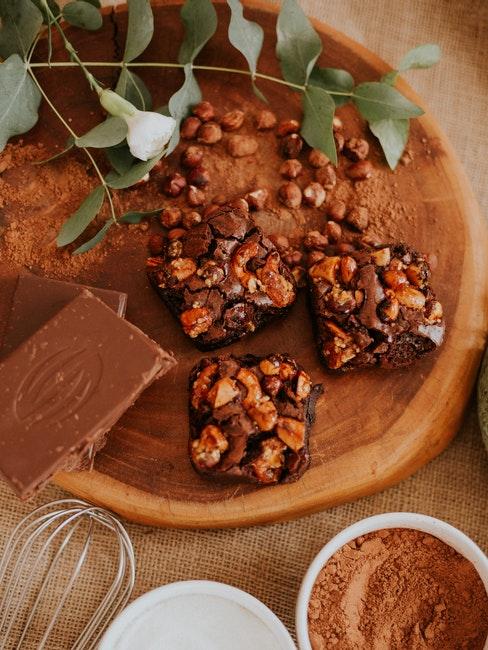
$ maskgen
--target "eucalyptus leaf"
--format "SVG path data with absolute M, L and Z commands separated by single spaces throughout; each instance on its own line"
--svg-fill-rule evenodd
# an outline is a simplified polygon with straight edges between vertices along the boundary
M 477 395 L 478 417 L 482 435 L 485 445 L 488 451 L 488 350 L 485 354 L 478 381 L 477 390 Z
M 40 10 L 43 17 L 43 23 L 47 25 L 49 21 L 48 18 L 47 13 L 44 6 L 44 0 L 30 0 Z M 48 7 L 52 13 L 56 16 L 60 14 L 60 10 L 59 6 L 55 0 L 47 0 Z
M 6 61 L 0 64 L 0 151 L 2 151 L 10 137 L 27 132 L 34 126 L 38 119 L 38 110 L 41 98 L 39 91 L 28 74 L 25 64 L 18 54 L 12 54 Z
M 123 60 L 129 62 L 141 55 L 150 43 L 154 32 L 154 21 L 151 7 L 150 0 L 128 0 L 128 23 L 126 40 Z
M 106 177 L 106 181 L 109 186 L 114 189 L 124 189 L 133 185 L 144 177 L 157 163 L 161 159 L 163 152 L 160 154 L 152 158 L 147 161 L 139 162 L 134 165 L 126 172 L 122 174 L 118 174 L 113 171 L 109 172 Z
M 58 247 L 66 246 L 76 240 L 84 231 L 96 216 L 100 210 L 104 200 L 105 192 L 103 186 L 99 185 L 87 196 L 76 212 L 72 214 L 66 222 L 64 222 L 56 240 Z
M 119 222 L 132 224 L 136 224 L 141 222 L 143 218 L 156 215 L 160 213 L 163 209 L 162 207 L 146 211 L 130 211 L 126 213 L 119 218 Z
M 335 106 L 334 102 L 330 96 L 324 89 L 310 85 L 304 93 L 302 98 L 303 112 L 303 118 L 301 134 L 305 140 L 311 147 L 319 149 L 325 153 L 334 164 L 337 164 L 337 155 L 334 137 L 333 136 L 333 119 L 335 110 Z
M 189 113 L 192 107 L 201 101 L 201 92 L 193 72 L 191 63 L 187 63 L 184 68 L 185 80 L 180 89 L 173 94 L 169 101 L 168 107 L 171 116 L 175 119 L 177 123 L 168 145 L 167 154 L 171 153 L 176 147 L 179 141 L 180 135 L 180 131 L 179 127 L 181 122 Z
M 423 69 L 428 68 L 438 63 L 441 57 L 441 48 L 436 44 L 423 44 L 412 49 L 402 58 L 398 66 L 398 71 L 405 71 L 411 69 Z
M 336 106 L 340 106 L 351 100 L 351 94 L 354 87 L 354 80 L 351 74 L 344 70 L 332 68 L 320 68 L 315 66 L 312 71 L 309 81 L 312 85 L 317 86 L 322 88 L 331 94 Z M 350 96 L 345 96 L 336 93 L 345 93 Z
M 216 11 L 211 0 L 186 0 L 181 10 L 181 17 L 185 26 L 185 35 L 179 51 L 178 62 L 182 64 L 191 63 L 214 34 L 217 28 L 218 21 Z
M 394 85 L 399 74 L 399 70 L 391 70 L 391 71 L 387 73 L 381 77 L 381 82 L 392 86 Z
M 72 254 L 77 255 L 82 254 L 87 252 L 100 243 L 105 237 L 112 225 L 114 225 L 114 221 L 111 219 L 106 221 L 106 222 L 98 232 L 89 240 L 74 250 Z
M 0 0 L 0 17 L 1 21 L 0 38 L 0 57 L 6 59 L 12 54 L 16 53 L 25 58 L 31 46 L 41 27 L 43 20 L 42 14 L 37 7 L 28 0 Z
M 75 141 L 76 146 L 81 147 L 105 148 L 118 144 L 124 140 L 127 134 L 127 123 L 121 117 L 108 117 L 105 121 L 99 124 Z
M 63 156 L 71 150 L 75 146 L 75 142 L 73 137 L 69 135 L 65 148 L 61 151 L 53 155 L 46 159 L 39 161 L 34 161 L 33 164 L 36 165 L 43 165 L 53 161 Z
M 269 104 L 268 100 L 264 94 L 259 88 L 253 80 L 252 84 L 252 88 L 255 95 L 264 103 Z
M 322 41 L 303 11 L 295 0 L 283 0 L 277 23 L 277 40 L 276 53 L 280 61 L 283 77 L 289 82 L 300 85 L 305 85 L 322 50 Z
M 409 119 L 385 119 L 378 121 L 369 123 L 370 130 L 378 138 L 388 163 L 391 169 L 395 169 L 402 155 L 408 140 L 409 130 Z
M 128 69 L 127 68 L 123 68 L 120 74 L 115 90 L 118 94 L 126 99 L 140 110 L 150 110 L 152 106 L 152 100 L 150 92 L 140 77 Z
M 100 11 L 94 6 L 85 0 L 75 0 L 63 6 L 62 15 L 63 17 L 70 25 L 91 31 L 97 30 L 103 25 L 103 20 Z
M 127 143 L 123 143 L 123 144 L 110 147 L 105 149 L 106 155 L 111 165 L 117 174 L 122 175 L 129 171 L 129 169 L 133 166 L 135 159 L 131 153 Z
M 404 97 L 398 90 L 387 84 L 379 82 L 369 82 L 358 85 L 353 92 L 353 100 L 364 118 L 369 122 L 373 122 L 384 119 L 403 119 L 422 115 L 424 111 Z
M 257 64 L 262 48 L 264 37 L 264 32 L 261 26 L 254 22 L 244 18 L 242 3 L 238 0 L 226 0 L 231 10 L 231 17 L 228 32 L 230 42 L 237 50 L 243 54 L 248 64 L 250 71 L 254 75 L 257 68 Z

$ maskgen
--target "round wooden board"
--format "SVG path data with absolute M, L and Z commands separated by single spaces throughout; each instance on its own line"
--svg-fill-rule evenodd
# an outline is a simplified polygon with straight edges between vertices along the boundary
M 411 474 L 443 450 L 457 430 L 474 382 L 487 328 L 487 231 L 460 164 L 429 111 L 412 126 L 410 145 L 414 153 L 414 164 L 384 175 L 384 191 L 411 207 L 415 218 L 392 223 L 391 234 L 437 256 L 433 285 L 445 307 L 448 331 L 442 350 L 410 369 L 392 372 L 370 370 L 341 375 L 328 374 L 318 360 L 303 295 L 289 317 L 226 350 L 235 353 L 289 351 L 310 371 L 314 380 L 323 382 L 327 391 L 318 404 L 317 419 L 311 438 L 312 467 L 298 483 L 261 489 L 250 486 L 222 486 L 200 479 L 191 468 L 187 456 L 187 377 L 190 368 L 202 355 L 188 342 L 147 283 L 144 270 L 145 246 L 127 239 L 127 246 L 110 254 L 98 265 L 78 278 L 82 281 L 123 290 L 130 294 L 127 317 L 177 356 L 178 368 L 149 388 L 111 431 L 106 447 L 97 455 L 94 472 L 59 473 L 54 481 L 76 495 L 107 507 L 132 520 L 149 524 L 182 527 L 220 527 L 253 525 L 301 516 L 382 490 Z M 376 80 L 389 67 L 369 51 L 326 25 L 314 22 L 325 43 L 320 64 L 349 69 L 357 81 Z M 76 71 L 66 70 L 53 77 L 49 70 L 38 73 L 59 107 L 66 110 L 82 133 L 90 107 L 97 111 Z M 144 58 L 165 61 L 175 60 L 182 32 L 175 5 L 160 1 L 155 8 L 156 35 Z M 114 28 L 120 48 L 126 24 L 126 10 L 118 8 L 115 14 L 106 17 L 103 36 L 73 31 L 73 37 L 84 59 L 98 60 L 114 56 L 112 41 Z M 246 77 L 198 73 L 205 96 L 220 106 L 233 106 L 248 89 Z M 230 47 L 226 39 L 227 7 L 219 4 L 219 31 L 201 57 L 201 63 L 243 67 L 242 57 Z M 258 2 L 248 2 L 248 15 L 265 27 L 265 48 L 261 60 L 263 72 L 280 75 L 273 52 L 276 13 Z M 181 71 L 139 71 L 156 96 L 155 105 L 161 105 L 181 82 Z M 298 99 L 284 87 L 263 82 L 262 87 L 280 117 L 299 116 Z M 24 140 L 62 143 L 67 136 L 45 106 L 41 124 Z M 399 88 L 416 103 L 424 104 L 403 81 Z M 2 278 L 13 277 L 17 269 L 3 265 Z M 113 71 L 107 70 L 104 82 L 114 83 Z M 10 289 L 2 283 L 3 298 Z

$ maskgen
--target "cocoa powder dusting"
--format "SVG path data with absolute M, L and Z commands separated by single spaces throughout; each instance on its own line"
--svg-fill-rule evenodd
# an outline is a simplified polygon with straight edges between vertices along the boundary
M 439 539 L 423 532 L 409 529 L 385 529 L 360 537 L 341 548 L 328 562 L 320 572 L 312 591 L 308 611 L 310 640 L 313 650 L 336 648 L 343 650 L 446 650 L 482 650 L 488 634 L 488 595 L 473 564 Z

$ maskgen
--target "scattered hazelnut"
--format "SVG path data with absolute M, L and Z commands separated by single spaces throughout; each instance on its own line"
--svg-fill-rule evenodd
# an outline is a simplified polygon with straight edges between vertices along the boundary
M 319 149 L 312 149 L 309 153 L 308 157 L 308 161 L 311 166 L 315 168 L 320 168 L 326 166 L 330 161 L 327 155 Z
M 253 191 L 246 194 L 245 198 L 251 210 L 259 210 L 263 209 L 265 205 L 268 198 L 268 190 L 264 189 L 258 189 Z
M 324 259 L 325 255 L 322 251 L 314 250 L 310 252 L 309 252 L 307 256 L 307 266 L 310 267 L 312 266 L 323 259 Z
M 196 207 L 205 204 L 205 196 L 204 192 L 193 185 L 189 185 L 187 193 L 187 200 L 188 204 L 192 207 Z
M 369 146 L 368 142 L 364 139 L 360 138 L 350 138 L 345 142 L 343 150 L 344 154 L 350 159 L 355 162 L 366 159 L 369 153 Z
M 258 142 L 254 137 L 246 135 L 233 135 L 228 139 L 227 145 L 228 153 L 233 157 L 238 158 L 253 155 L 258 150 Z
M 281 254 L 288 250 L 290 246 L 288 238 L 286 236 L 277 234 L 271 234 L 269 238 Z
M 218 194 L 213 197 L 212 202 L 213 203 L 219 206 L 224 205 L 227 201 L 227 197 L 223 194 Z
M 167 237 L 169 241 L 179 240 L 182 237 L 186 234 L 186 230 L 183 228 L 173 228 L 167 233 Z
M 259 130 L 267 130 L 271 129 L 275 127 L 277 123 L 277 119 L 274 113 L 268 110 L 264 109 L 259 112 L 256 118 L 256 128 Z
M 372 176 L 374 169 L 372 163 L 368 160 L 362 160 L 352 164 L 346 170 L 346 174 L 350 179 L 355 180 L 364 180 Z
M 282 203 L 287 207 L 292 208 L 296 208 L 301 205 L 302 197 L 302 192 L 300 188 L 295 182 L 289 181 L 281 185 L 278 191 L 279 198 Z
M 151 254 L 152 255 L 156 256 L 161 254 L 163 250 L 164 246 L 165 239 L 162 233 L 153 233 L 150 237 L 148 243 L 148 247 Z
M 197 138 L 198 142 L 209 145 L 214 144 L 218 142 L 222 139 L 222 131 L 220 125 L 215 122 L 206 122 L 199 127 L 197 134 Z
M 347 255 L 341 258 L 340 264 L 340 268 L 341 274 L 343 281 L 347 284 L 351 282 L 357 271 L 357 264 L 356 260 L 352 257 Z
M 341 242 L 337 244 L 337 252 L 342 254 L 344 253 L 348 253 L 353 251 L 357 249 L 356 248 L 353 244 L 344 242 Z
M 163 226 L 170 229 L 176 227 L 180 225 L 181 221 L 182 214 L 180 209 L 176 207 L 166 207 L 162 212 L 160 216 L 160 221 Z
M 220 207 L 220 206 L 214 203 L 207 205 L 203 212 L 203 218 L 205 219 L 209 218 L 212 214 L 214 214 L 219 211 Z
M 221 127 L 223 131 L 231 131 L 238 130 L 242 125 L 244 121 L 244 112 L 240 110 L 236 109 L 225 113 L 220 122 Z
M 298 133 L 300 129 L 300 124 L 297 120 L 291 119 L 286 120 L 282 120 L 278 125 L 277 130 L 277 137 L 283 137 L 290 134 L 294 133 Z
M 346 217 L 347 223 L 357 230 L 360 231 L 364 231 L 368 226 L 369 221 L 369 217 L 368 208 L 361 206 L 356 206 L 351 209 L 348 213 Z
M 303 140 L 300 135 L 296 133 L 291 134 L 283 137 L 281 144 L 281 154 L 285 157 L 291 159 L 296 159 L 300 153 L 303 147 Z
M 302 261 L 303 257 L 303 253 L 299 250 L 291 250 L 284 254 L 282 258 L 287 266 L 292 267 L 299 265 Z
M 183 139 L 195 139 L 197 132 L 200 127 L 202 123 L 198 117 L 194 116 L 190 116 L 185 119 L 181 125 L 180 134 Z
M 280 170 L 280 174 L 286 178 L 291 179 L 297 178 L 302 171 L 302 165 L 300 161 L 296 159 L 288 159 L 281 164 Z
M 203 156 L 203 152 L 202 148 L 195 145 L 192 145 L 182 152 L 181 157 L 181 163 L 184 167 L 191 168 L 198 166 L 202 162 Z
M 309 231 L 305 236 L 303 240 L 303 244 L 306 250 L 324 250 L 327 246 L 329 242 L 326 235 L 324 235 L 318 231 L 314 230 L 315 231 Z
M 320 207 L 324 202 L 326 198 L 326 194 L 325 190 L 322 185 L 317 182 L 313 182 L 307 185 L 303 191 L 303 197 L 304 201 L 308 206 L 316 208 Z
M 210 174 L 203 166 L 199 165 L 191 169 L 188 173 L 186 178 L 189 185 L 192 185 L 198 187 L 205 187 L 210 181 Z
M 192 111 L 193 115 L 197 116 L 202 122 L 207 122 L 213 120 L 215 116 L 215 110 L 213 106 L 210 102 L 206 101 L 202 101 L 193 107 Z
M 162 184 L 162 190 L 167 196 L 176 197 L 180 195 L 187 183 L 185 178 L 179 173 L 176 172 L 165 177 Z
M 326 233 L 328 238 L 331 242 L 336 243 L 342 238 L 342 229 L 340 225 L 334 221 L 328 221 L 326 225 Z
M 202 215 L 194 210 L 183 215 L 182 221 L 185 228 L 189 229 L 193 226 L 201 223 L 202 219 Z
M 230 206 L 235 208 L 244 212 L 249 212 L 249 205 L 245 198 L 237 198 L 230 202 Z
M 337 182 L 337 177 L 336 172 L 332 164 L 328 164 L 323 167 L 316 170 L 315 175 L 315 180 L 323 186 L 325 190 L 330 190 L 334 188 Z
M 176 237 L 170 241 L 166 252 L 168 257 L 173 258 L 178 258 L 181 256 L 183 249 L 183 245 L 181 241 L 180 242 L 180 237 Z M 183 235 L 186 231 L 182 230 Z
M 344 220 L 346 213 L 346 204 L 340 200 L 336 199 L 327 204 L 326 211 L 328 216 L 333 220 L 337 222 L 340 222 Z

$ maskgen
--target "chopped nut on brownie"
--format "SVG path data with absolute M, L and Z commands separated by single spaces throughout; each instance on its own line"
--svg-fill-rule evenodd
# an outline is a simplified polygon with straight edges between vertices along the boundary
M 287 354 L 273 354 L 265 357 L 245 356 L 241 357 L 227 356 L 203 359 L 193 370 L 190 377 L 190 433 L 189 450 L 191 461 L 196 471 L 204 476 L 254 482 L 265 485 L 290 482 L 298 479 L 309 466 L 310 458 L 308 443 L 310 429 L 314 419 L 315 403 L 322 390 L 321 385 L 313 385 L 309 375 Z
M 430 285 L 430 269 L 425 256 L 402 244 L 393 244 L 338 253 L 333 255 L 325 255 L 308 268 L 308 280 L 320 355 L 328 368 L 346 370 L 361 366 L 378 365 L 387 368 L 405 367 L 442 344 L 445 328 L 442 306 L 436 299 Z

